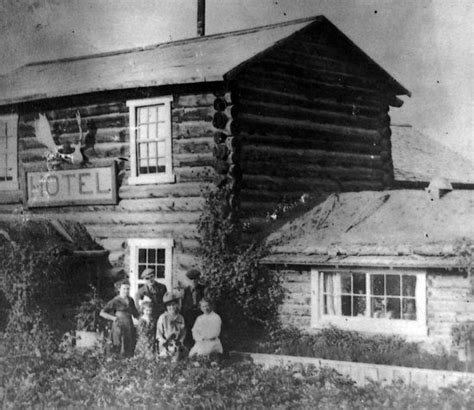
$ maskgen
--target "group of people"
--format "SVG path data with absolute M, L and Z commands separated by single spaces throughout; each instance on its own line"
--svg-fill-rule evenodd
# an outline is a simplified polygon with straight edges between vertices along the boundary
M 209 298 L 205 296 L 204 288 L 199 282 L 200 272 L 194 268 L 186 274 L 191 283 L 183 292 L 167 291 L 167 287 L 155 280 L 155 272 L 151 269 L 145 269 L 140 276 L 146 283 L 140 288 L 135 296 L 138 303 L 138 307 L 130 296 L 130 283 L 125 279 L 117 282 L 118 295 L 109 301 L 100 313 L 101 317 L 112 321 L 111 338 L 113 352 L 121 356 L 129 357 L 135 354 L 150 357 L 157 354 L 161 357 L 171 357 L 178 360 L 187 356 L 191 357 L 200 355 L 205 356 L 222 353 L 223 349 L 220 341 L 221 319 L 218 314 L 213 311 L 213 306 Z M 133 317 L 138 321 L 136 328 Z

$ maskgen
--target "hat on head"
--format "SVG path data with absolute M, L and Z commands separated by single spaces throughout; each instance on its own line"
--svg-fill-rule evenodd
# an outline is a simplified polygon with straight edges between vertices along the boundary
M 186 274 L 187 277 L 192 280 L 197 279 L 201 276 L 201 272 L 196 269 L 190 269 Z
M 155 277 L 155 273 L 153 269 L 149 268 L 146 268 L 141 274 L 141 279 L 148 279 L 153 278 Z
M 180 294 L 172 291 L 170 292 L 166 292 L 164 296 L 163 297 L 163 303 L 166 304 L 167 304 L 171 302 L 176 301 L 180 299 Z

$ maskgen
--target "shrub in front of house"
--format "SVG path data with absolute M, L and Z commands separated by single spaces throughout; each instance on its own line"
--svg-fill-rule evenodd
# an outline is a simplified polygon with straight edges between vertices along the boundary
M 125 360 L 108 359 L 97 351 L 80 352 L 68 351 L 50 356 L 16 358 L 6 357 L 0 368 L 0 400 L 4 408 L 77 408 L 183 408 L 206 409 L 249 408 L 262 409 L 271 408 L 378 409 L 383 407 L 400 409 L 413 408 L 474 408 L 474 386 L 460 384 L 436 391 L 396 383 L 385 387 L 375 383 L 359 388 L 349 379 L 328 368 L 320 369 L 298 366 L 265 369 L 250 362 L 227 362 L 213 363 L 207 360 L 172 363 L 165 360 L 150 360 L 137 357 Z
M 243 343 L 239 348 L 243 350 L 249 350 L 255 352 L 320 358 L 324 359 L 400 366 L 423 368 L 461 371 L 465 370 L 465 364 L 459 361 L 457 357 L 446 352 L 438 354 L 430 353 L 422 350 L 416 342 L 408 342 L 399 336 L 378 335 L 368 336 L 357 332 L 342 330 L 335 327 L 325 328 L 314 334 L 307 334 L 295 328 L 287 327 L 276 327 L 263 339 L 249 343 L 246 347 Z
M 201 266 L 206 287 L 209 294 L 216 304 L 216 310 L 222 316 L 224 342 L 233 344 L 237 338 L 246 338 L 274 322 L 278 313 L 278 308 L 282 301 L 284 293 L 280 277 L 271 272 L 264 266 L 259 263 L 267 251 L 263 246 L 255 243 L 245 243 L 243 239 L 243 228 L 237 214 L 230 211 L 229 205 L 229 197 L 233 195 L 227 187 L 205 192 L 205 202 L 198 226 L 198 230 L 200 234 Z

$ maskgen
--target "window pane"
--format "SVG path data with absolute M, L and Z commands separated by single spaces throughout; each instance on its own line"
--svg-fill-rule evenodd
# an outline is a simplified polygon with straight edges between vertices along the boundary
M 147 123 L 148 121 L 148 107 L 139 107 L 137 110 L 137 116 L 139 123 L 140 124 Z
M 157 254 L 157 263 L 162 264 L 166 263 L 165 262 L 165 249 L 158 249 L 156 250 Z
M 351 280 L 351 275 L 343 274 L 341 276 L 341 283 L 342 293 L 352 293 Z
M 403 302 L 403 319 L 406 320 L 416 320 L 416 301 L 413 299 L 404 299 Z
M 387 310 L 386 317 L 390 319 L 400 319 L 401 315 L 401 306 L 400 299 L 398 298 L 387 298 Z
M 398 275 L 388 275 L 386 276 L 387 286 L 386 290 L 388 295 L 400 296 L 400 276 Z
M 156 249 L 148 249 L 148 263 L 153 264 L 156 262 Z
M 157 265 L 159 266 L 156 266 L 156 277 L 159 278 L 164 278 L 165 276 L 165 267 L 161 265 Z
M 416 282 L 416 278 L 415 276 L 407 275 L 403 275 L 402 279 L 403 289 L 403 295 L 406 296 L 415 296 Z
M 139 249 L 138 254 L 138 261 L 141 265 L 141 263 L 146 263 L 146 249 Z
M 148 129 L 146 124 L 144 125 L 140 125 L 137 130 L 137 135 L 138 141 L 146 141 L 148 138 Z
M 149 122 L 152 123 L 156 123 L 158 118 L 157 119 L 157 114 L 158 106 L 153 106 L 149 108 Z
M 375 295 L 384 295 L 384 275 L 372 275 L 371 278 L 371 286 L 372 294 Z
M 372 317 L 379 318 L 383 318 L 385 314 L 385 303 L 384 298 L 380 298 L 372 297 L 371 300 L 371 313 Z
M 342 315 L 345 316 L 351 316 L 351 296 L 343 296 L 341 297 L 342 307 Z
M 161 141 L 159 142 L 158 143 L 158 150 L 159 156 L 163 157 L 165 155 L 166 151 L 165 146 L 166 148 L 166 145 L 165 141 Z
M 353 293 L 356 294 L 366 294 L 366 275 L 363 273 L 354 273 L 353 276 Z
M 353 308 L 354 316 L 365 316 L 366 306 L 366 300 L 365 296 L 363 297 L 355 296 L 353 299 Z
M 158 135 L 158 124 L 154 123 L 150 123 L 152 124 L 149 124 L 148 133 L 148 138 L 151 139 L 157 139 Z

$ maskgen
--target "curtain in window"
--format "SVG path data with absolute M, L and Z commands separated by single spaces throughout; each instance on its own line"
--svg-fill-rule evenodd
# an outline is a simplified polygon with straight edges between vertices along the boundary
M 324 273 L 324 286 L 325 308 L 327 315 L 342 315 L 341 294 L 341 274 L 337 273 Z

